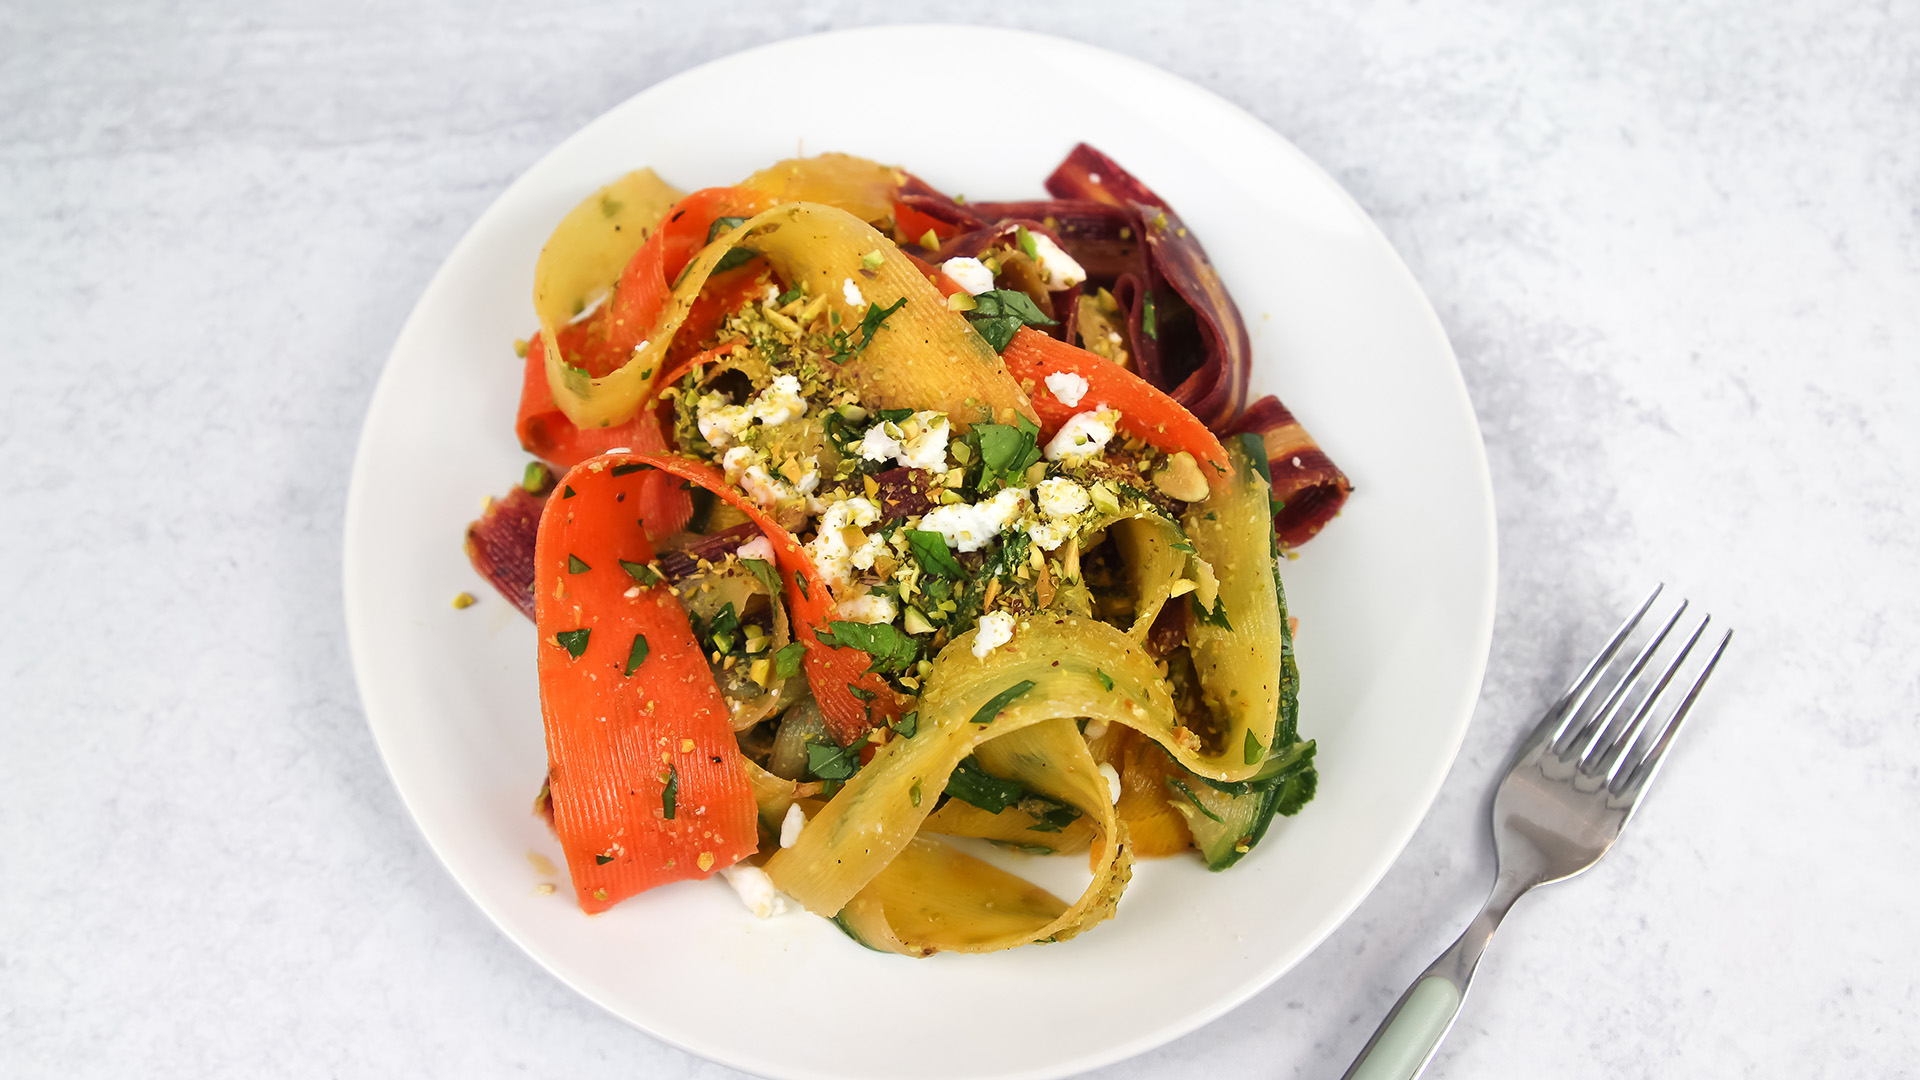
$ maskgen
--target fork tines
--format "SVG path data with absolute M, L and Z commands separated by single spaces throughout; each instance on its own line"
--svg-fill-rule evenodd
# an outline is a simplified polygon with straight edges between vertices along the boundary
M 1676 734 L 1732 637 L 1731 629 L 1722 635 L 1677 702 L 1661 714 L 1660 705 L 1712 619 L 1704 615 L 1678 647 L 1662 658 L 1662 650 L 1689 606 L 1683 599 L 1628 660 L 1615 663 L 1624 645 L 1631 639 L 1664 587 L 1657 584 L 1584 672 L 1573 683 L 1541 725 L 1549 751 L 1565 762 L 1576 762 L 1580 772 L 1590 778 L 1601 778 L 1612 793 L 1631 803 L 1655 776 Z

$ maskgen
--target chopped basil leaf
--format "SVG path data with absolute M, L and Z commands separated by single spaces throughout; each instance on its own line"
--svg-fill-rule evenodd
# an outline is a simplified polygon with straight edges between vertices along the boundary
M 951 553 L 942 534 L 932 531 L 909 529 L 906 534 L 910 550 L 923 571 L 935 576 L 952 580 L 961 580 L 965 578 L 965 570 Z
M 1052 833 L 1056 832 L 1080 817 L 1080 811 L 1076 808 L 1043 795 L 1035 793 L 1019 801 L 1018 808 L 1028 813 L 1035 821 L 1028 827 L 1031 831 Z
M 721 235 L 732 230 L 745 223 L 747 217 L 733 216 L 722 216 L 714 219 L 710 227 L 706 242 L 710 244 L 717 240 Z
M 575 496 L 575 491 L 569 486 L 564 486 L 562 498 L 571 498 Z
M 1186 783 L 1176 777 L 1168 777 L 1166 782 L 1171 787 L 1183 794 L 1204 816 L 1217 823 L 1224 821 L 1219 815 L 1205 806 Z
M 650 587 L 660 580 L 660 575 L 644 563 L 634 562 L 622 559 L 619 564 L 636 582 L 643 586 Z
M 975 307 L 964 314 L 974 329 L 998 352 L 1003 351 L 1021 326 L 1056 326 L 1056 321 L 1045 316 L 1027 295 L 1016 290 L 990 290 L 973 296 Z
M 742 246 L 735 246 L 724 252 L 714 265 L 712 272 L 716 274 L 730 270 L 744 264 L 754 258 L 757 252 L 752 249 Z
M 810 600 L 810 590 L 806 577 L 799 572 L 795 572 L 794 577 L 794 582 L 804 598 Z
M 725 654 L 730 654 L 740 635 L 740 621 L 732 603 L 728 600 L 719 612 L 703 624 L 696 617 L 691 620 L 695 634 L 713 650 Z
M 1256 738 L 1251 730 L 1246 731 L 1243 756 L 1244 763 L 1250 765 L 1260 761 L 1265 755 L 1265 749 Z
M 873 691 L 856 686 L 849 683 L 847 688 L 850 694 L 863 702 L 872 702 L 878 695 Z
M 1096 669 L 1095 674 L 1102 684 L 1104 689 L 1108 691 L 1113 690 L 1115 684 L 1112 678 L 1101 669 Z
M 822 780 L 843 781 L 848 779 L 860 768 L 859 755 L 867 740 L 864 735 L 848 746 L 841 747 L 829 742 L 807 743 L 808 769 L 810 774 Z
M 606 854 L 596 854 L 595 859 L 596 865 L 605 865 L 610 862 L 614 861 L 614 856 Z
M 780 294 L 774 301 L 775 307 L 783 307 L 795 300 L 799 299 L 804 296 L 804 289 L 802 285 L 796 282 L 787 291 Z
M 1157 339 L 1157 320 L 1154 302 L 1151 291 L 1146 291 L 1143 296 L 1141 322 L 1143 331 L 1148 338 Z
M 886 308 L 870 302 L 859 326 L 860 341 L 849 350 L 842 348 L 842 356 L 835 358 L 844 360 L 859 356 L 870 343 L 875 333 L 884 326 L 886 320 L 906 303 L 906 298 L 902 297 Z
M 645 660 L 648 656 L 650 651 L 649 645 L 644 635 L 637 633 L 634 637 L 623 673 L 626 676 L 631 676 Z
M 1022 680 L 997 694 L 983 705 L 974 715 L 971 722 L 977 724 L 991 724 L 996 718 L 1000 711 L 1033 688 L 1037 684 L 1032 680 Z
M 560 631 L 555 634 L 555 640 L 556 644 L 568 651 L 572 657 L 577 658 L 582 655 L 588 644 L 591 632 L 590 627 L 568 631 Z
M 805 652 L 805 644 L 796 641 L 784 646 L 774 654 L 776 677 L 783 679 L 791 678 L 799 673 Z
M 569 552 L 568 559 L 568 574 L 580 574 L 588 571 L 592 568 L 588 564 Z
M 950 796 L 992 813 L 999 813 L 1020 800 L 1026 793 L 1026 788 L 1017 782 L 1000 778 L 985 771 L 970 754 L 957 765 L 949 777 L 945 792 Z
M 1223 597 L 1217 597 L 1214 609 L 1210 612 L 1199 602 L 1197 594 L 1189 593 L 1189 598 L 1191 610 L 1197 619 L 1206 624 L 1232 633 L 1233 628 L 1227 616 Z
M 920 645 L 913 637 L 889 624 L 870 624 L 847 621 L 832 621 L 827 632 L 816 631 L 816 636 L 822 642 L 831 646 L 853 648 L 867 653 L 872 660 L 868 671 L 883 672 L 902 671 L 919 658 Z
M 971 434 L 979 446 L 982 463 L 982 472 L 978 486 L 982 495 L 997 486 L 1004 487 L 1020 486 L 1028 469 L 1040 460 L 1039 428 L 1023 416 L 1017 416 L 1014 425 L 988 423 L 976 424 Z
M 672 820 L 676 817 L 677 803 L 677 769 L 670 765 L 665 783 L 662 790 L 662 803 L 663 817 L 667 820 Z
M 740 559 L 742 564 L 767 591 L 769 595 L 778 598 L 782 591 L 778 573 L 774 566 L 765 560 L 753 558 Z
M 917 710 L 906 713 L 890 726 L 895 733 L 905 738 L 911 738 L 917 734 Z
M 612 466 L 610 470 L 611 476 L 618 477 L 641 471 L 649 470 L 653 466 L 643 463 L 630 462 Z

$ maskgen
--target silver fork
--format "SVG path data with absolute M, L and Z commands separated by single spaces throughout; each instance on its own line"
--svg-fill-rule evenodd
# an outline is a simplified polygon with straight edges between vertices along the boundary
M 1421 1074 L 1456 1019 L 1476 967 L 1495 929 L 1519 897 L 1539 885 L 1565 880 L 1588 869 L 1610 849 L 1655 778 L 1678 731 L 1731 638 L 1731 630 L 1723 635 L 1676 707 L 1658 725 L 1652 722 L 1656 707 L 1711 619 L 1705 616 L 1658 675 L 1644 678 L 1654 657 L 1688 607 L 1684 600 L 1614 680 L 1605 679 L 1608 667 L 1662 590 L 1657 585 L 1522 743 L 1494 798 L 1492 818 L 1498 873 L 1490 898 L 1462 936 L 1421 974 L 1396 1003 L 1347 1072 L 1344 1080 L 1408 1080 Z

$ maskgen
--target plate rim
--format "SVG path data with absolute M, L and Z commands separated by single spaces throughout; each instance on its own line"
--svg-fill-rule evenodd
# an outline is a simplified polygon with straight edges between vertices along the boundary
M 1315 176 L 1363 226 L 1365 239 L 1417 301 L 1424 330 L 1448 361 L 1449 408 L 1461 415 L 1472 434 L 1471 453 L 1486 545 L 1478 554 L 1484 586 L 1468 626 L 1469 655 L 1475 658 L 1460 701 L 1432 710 L 1434 716 L 1451 718 L 1443 764 L 1438 758 L 1416 801 L 1422 810 L 1405 823 L 1396 844 L 1382 845 L 1345 901 L 1335 907 L 1295 950 L 1279 952 L 1232 990 L 1163 1024 L 1092 1053 L 1020 1070 L 993 1073 L 1002 1080 L 1051 1080 L 1132 1058 L 1183 1037 L 1221 1018 L 1275 983 L 1319 947 L 1372 895 L 1425 821 L 1458 756 L 1478 703 L 1488 665 L 1498 597 L 1498 521 L 1485 440 L 1454 349 L 1429 297 L 1374 219 L 1332 175 L 1283 135 L 1237 103 L 1155 64 L 1085 42 L 1030 30 L 965 24 L 913 22 L 837 29 L 790 37 L 718 56 L 648 85 L 605 109 L 527 164 L 468 226 L 437 267 L 401 325 L 371 393 L 356 446 L 342 521 L 342 589 L 349 655 L 364 716 L 387 777 L 422 839 L 449 876 L 507 939 L 564 986 L 624 1022 L 685 1053 L 753 1074 L 810 1080 L 830 1074 L 783 1066 L 729 1046 L 680 1037 L 626 1012 L 557 969 L 511 923 L 488 895 L 455 866 L 425 825 L 414 796 L 400 783 L 375 715 L 363 625 L 371 616 L 355 583 L 362 563 L 353 538 L 361 531 L 374 465 L 369 450 L 378 416 L 393 407 L 394 361 L 417 331 L 426 299 L 444 287 L 451 269 L 549 160 L 565 154 L 619 116 L 684 83 L 708 77 L 714 68 L 780 52 L 816 48 L 838 39 L 911 37 L 932 33 L 1018 40 L 1037 48 L 1075 53 L 1199 101 L 1263 139 Z

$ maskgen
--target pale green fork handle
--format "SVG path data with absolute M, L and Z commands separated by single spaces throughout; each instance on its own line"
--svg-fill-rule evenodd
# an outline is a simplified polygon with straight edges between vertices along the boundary
M 1476 966 L 1492 934 L 1515 900 L 1534 885 L 1502 875 L 1485 905 L 1461 937 L 1423 972 L 1399 999 L 1342 1080 L 1411 1080 L 1423 1071 L 1459 1013 Z

